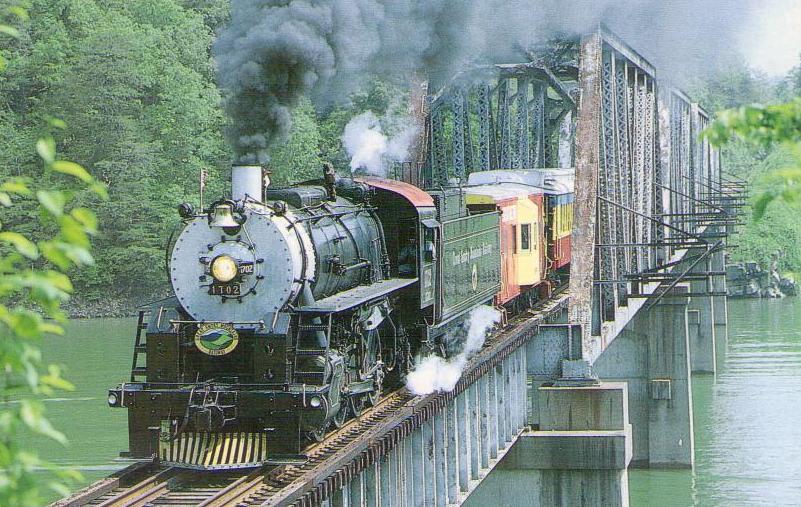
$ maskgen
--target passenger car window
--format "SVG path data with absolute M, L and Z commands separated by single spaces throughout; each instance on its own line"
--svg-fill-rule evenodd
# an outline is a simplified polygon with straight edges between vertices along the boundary
M 530 251 L 531 247 L 531 224 L 521 224 L 521 251 Z

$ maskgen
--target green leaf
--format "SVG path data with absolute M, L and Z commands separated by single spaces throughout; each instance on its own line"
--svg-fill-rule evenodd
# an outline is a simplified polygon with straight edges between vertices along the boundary
M 87 232 L 93 234 L 97 232 L 97 228 L 98 222 L 96 217 L 94 213 L 88 209 L 84 208 L 76 208 L 71 211 L 71 215 L 86 228 Z
M 40 382 L 43 384 L 58 390 L 65 391 L 70 391 L 74 390 L 74 385 L 62 378 L 49 375 L 45 375 L 40 377 Z
M 52 163 L 50 167 L 54 170 L 61 173 L 73 176 L 86 183 L 94 183 L 94 178 L 80 165 L 73 162 L 63 160 L 59 160 Z
M 19 253 L 30 259 L 37 259 L 39 255 L 38 249 L 34 243 L 21 234 L 9 231 L 0 232 L 0 241 L 7 243 L 12 244 Z
M 46 259 L 65 272 L 72 264 L 71 260 L 59 246 L 60 242 L 50 241 L 39 242 L 39 247 L 42 254 Z
M 20 195 L 25 196 L 31 195 L 31 192 L 27 185 L 26 179 L 22 178 L 15 178 L 0 184 L 0 191 L 12 193 Z
M 72 292 L 73 286 L 68 276 L 62 273 L 52 270 L 44 272 L 45 279 L 54 287 L 65 292 Z
M 52 164 L 55 160 L 56 150 L 56 145 L 54 139 L 51 137 L 45 137 L 38 140 L 36 144 L 36 148 L 37 152 L 44 161 L 44 162 L 48 164 Z
M 59 118 L 48 117 L 47 121 L 48 123 L 51 127 L 56 128 L 62 130 L 66 129 L 67 125 L 65 121 Z
M 18 18 L 23 21 L 27 21 L 29 18 L 28 12 L 23 8 L 19 6 L 12 6 L 7 9 L 9 13 L 16 16 Z
M 20 32 L 16 28 L 6 25 L 0 24 L 0 34 L 4 34 L 10 36 L 14 38 L 19 38 L 20 36 Z
M 67 270 L 73 263 L 79 266 L 93 265 L 94 260 L 88 249 L 65 242 L 57 240 L 45 241 L 39 243 L 40 250 L 47 260 L 54 264 L 63 271 Z
M 25 339 L 38 339 L 41 335 L 40 325 L 43 319 L 40 315 L 29 310 L 21 309 L 15 309 L 7 315 L 4 320 L 9 326 L 15 334 Z
M 66 242 L 76 246 L 88 248 L 90 245 L 89 239 L 82 225 L 72 217 L 68 215 L 64 215 L 59 218 L 59 224 L 61 228 L 61 235 Z
M 74 391 L 75 387 L 72 383 L 62 378 L 61 373 L 61 369 L 56 365 L 50 364 L 48 367 L 48 374 L 41 377 L 41 382 L 55 389 L 66 391 Z
M 95 182 L 90 186 L 90 190 L 100 197 L 105 200 L 108 199 L 108 193 L 106 185 L 100 182 Z
M 61 251 L 73 262 L 77 265 L 82 266 L 94 265 L 94 259 L 88 249 L 78 246 L 65 243 L 61 243 L 60 246 Z
M 44 333 L 57 335 L 62 336 L 65 334 L 64 328 L 58 324 L 54 324 L 50 322 L 43 322 L 40 326 L 41 331 Z
M 66 200 L 62 192 L 56 191 L 49 191 L 39 190 L 36 195 L 38 200 L 43 207 L 54 216 L 59 217 L 63 215 Z
M 0 56 L 0 72 L 4 71 L 7 65 L 5 58 L 1 55 Z
M 8 193 L 4 192 L 0 192 L 0 205 L 5 206 L 3 207 L 8 207 L 12 206 L 12 201 Z

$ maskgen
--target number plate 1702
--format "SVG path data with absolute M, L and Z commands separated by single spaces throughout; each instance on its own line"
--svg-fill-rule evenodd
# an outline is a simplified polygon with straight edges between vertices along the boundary
M 234 296 L 239 296 L 241 292 L 240 284 L 215 284 L 211 286 L 209 292 L 211 295 Z

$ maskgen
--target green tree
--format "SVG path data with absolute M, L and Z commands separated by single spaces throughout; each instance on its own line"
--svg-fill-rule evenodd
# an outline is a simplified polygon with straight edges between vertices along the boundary
M 721 112 L 705 134 L 715 146 L 723 146 L 736 139 L 761 148 L 779 145 L 792 155 L 794 163 L 790 166 L 772 171 L 764 176 L 762 183 L 763 188 L 753 204 L 754 215 L 757 220 L 763 217 L 769 204 L 779 197 L 788 203 L 798 203 L 801 199 L 801 133 L 801 96 L 787 103 L 765 106 L 755 104 Z
M 229 154 L 222 136 L 224 121 L 210 51 L 214 27 L 226 19 L 229 5 L 221 0 L 33 0 L 31 22 L 20 30 L 20 37 L 13 43 L 0 43 L 0 51 L 15 49 L 8 57 L 8 70 L 0 80 L 0 140 L 5 148 L 0 154 L 0 167 L 13 168 L 14 174 L 34 176 L 38 166 L 26 148 L 41 135 L 41 126 L 51 114 L 63 119 L 71 128 L 55 136 L 66 157 L 78 161 L 109 187 L 110 199 L 96 205 L 101 224 L 96 244 L 97 264 L 75 275 L 79 306 L 96 305 L 96 311 L 119 311 L 107 302 L 137 302 L 161 295 L 168 290 L 163 271 L 164 247 L 171 230 L 179 223 L 174 206 L 183 201 L 198 203 L 198 175 L 202 168 L 209 171 L 210 195 L 224 192 Z M 21 207 L 14 222 L 33 232 L 40 226 L 24 222 L 29 210 Z M 86 195 L 77 195 L 78 202 L 84 206 Z
M 69 493 L 65 482 L 80 478 L 77 472 L 53 467 L 19 445 L 19 436 L 26 432 L 33 432 L 63 444 L 67 440 L 47 419 L 39 397 L 51 395 L 55 390 L 70 390 L 72 385 L 62 378 L 58 366 L 44 364 L 38 344 L 44 334 L 63 334 L 62 324 L 67 318 L 60 308 L 74 290 L 67 273 L 78 267 L 91 264 L 90 236 L 97 232 L 97 222 L 94 214 L 87 208 L 75 205 L 77 195 L 85 191 L 104 198 L 107 190 L 80 165 L 57 158 L 55 140 L 47 135 L 36 142 L 36 151 L 45 170 L 46 180 L 68 177 L 72 188 L 75 180 L 80 184 L 77 191 L 58 191 L 24 176 L 4 178 L 0 184 L 0 203 L 6 212 L 21 208 L 29 210 L 28 220 L 39 224 L 43 233 L 38 240 L 17 230 L 4 220 L 0 232 L 0 375 L 0 396 L 4 402 L 0 407 L 0 505 L 17 506 L 36 506 L 42 503 L 40 468 L 50 468 L 54 473 L 47 483 L 48 487 L 63 495 Z M 0 22 L 0 34 L 19 38 L 19 31 Z M 14 7 L 6 12 L 23 21 L 27 19 L 26 11 Z M 49 123 L 51 129 L 64 129 L 64 122 L 52 119 Z

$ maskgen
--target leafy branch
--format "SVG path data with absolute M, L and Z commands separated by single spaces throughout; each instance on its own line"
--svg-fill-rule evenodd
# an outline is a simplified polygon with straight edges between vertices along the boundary
M 753 212 L 755 220 L 760 220 L 764 215 L 769 204 L 778 198 L 790 203 L 801 203 L 801 136 L 801 98 L 797 98 L 792 101 L 782 104 L 766 106 L 758 105 L 751 105 L 721 112 L 718 117 L 703 134 L 714 146 L 724 146 L 736 139 L 756 146 L 765 147 L 776 145 L 785 146 L 793 156 L 796 162 L 795 166 L 772 172 L 764 177 L 763 183 L 766 189 L 758 195 L 753 203 Z
M 27 432 L 40 435 L 62 444 L 66 443 L 66 437 L 55 428 L 45 416 L 41 397 L 51 396 L 57 391 L 69 391 L 74 387 L 61 376 L 60 367 L 44 364 L 39 344 L 43 336 L 48 334 L 63 335 L 66 316 L 61 307 L 74 290 L 68 274 L 72 269 L 92 264 L 90 237 L 97 233 L 97 221 L 93 212 L 86 208 L 71 205 L 76 193 L 47 188 L 29 178 L 17 177 L 0 182 L 0 207 L 7 209 L 17 206 L 29 206 L 38 209 L 29 219 L 55 231 L 50 238 L 36 240 L 0 223 L 0 368 L 0 505 L 29 506 L 42 504 L 39 470 L 51 470 L 53 477 L 46 485 L 63 496 L 69 492 L 65 483 L 81 478 L 77 472 L 56 467 L 43 461 L 20 445 L 20 435 Z M 36 148 L 47 176 L 63 175 L 70 181 L 102 198 L 107 198 L 105 187 L 77 163 L 57 158 L 56 143 L 50 135 L 37 140 Z M 0 23 L 0 36 L 19 37 L 19 30 L 9 25 Z M 27 20 L 27 13 L 19 7 L 10 7 L 6 13 L 22 21 Z M 50 128 L 65 129 L 63 122 L 51 119 Z M 4 69 L 6 60 L 0 54 L 0 70 Z

